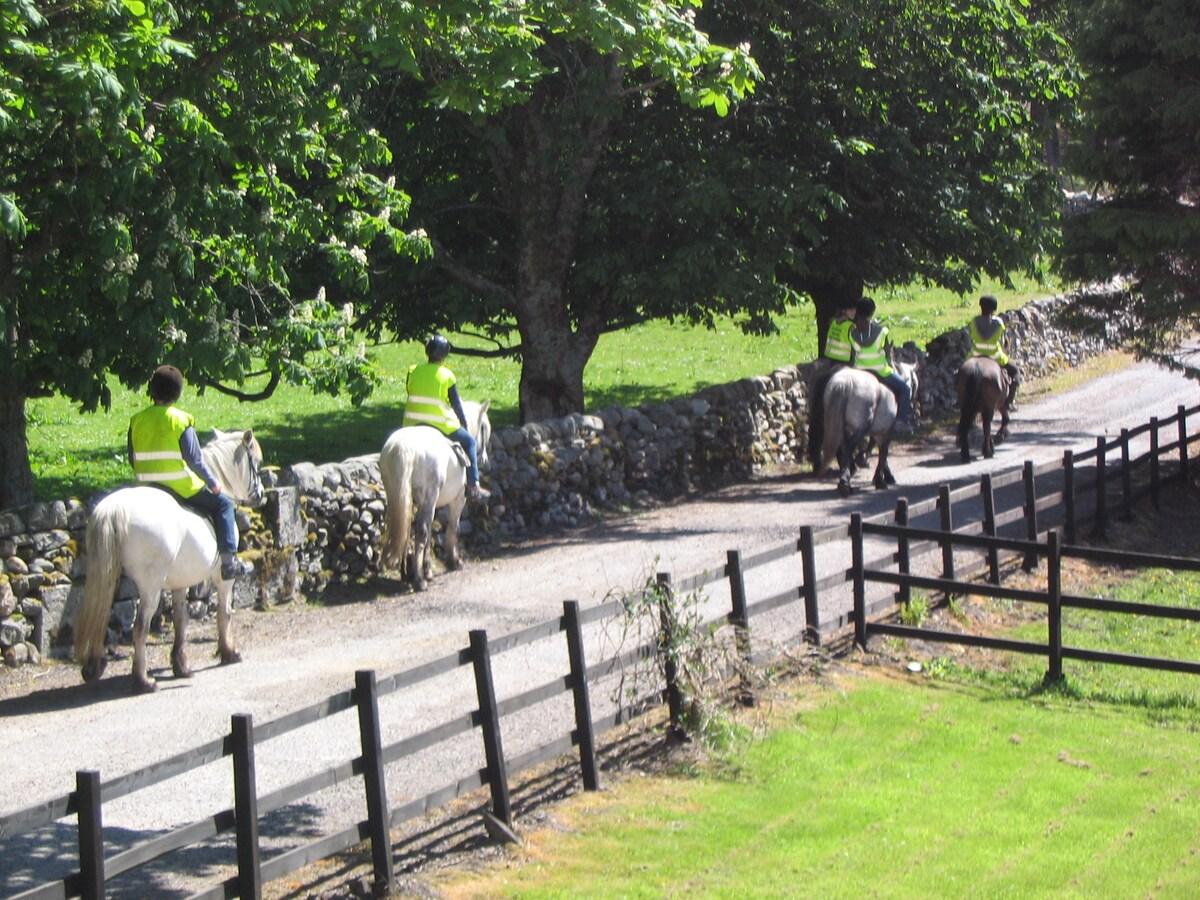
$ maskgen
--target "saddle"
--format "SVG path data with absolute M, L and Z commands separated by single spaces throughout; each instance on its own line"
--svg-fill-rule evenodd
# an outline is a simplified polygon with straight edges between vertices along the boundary
M 470 464 L 465 448 L 460 444 L 453 440 L 446 438 L 451 447 L 453 453 L 464 470 L 468 469 Z

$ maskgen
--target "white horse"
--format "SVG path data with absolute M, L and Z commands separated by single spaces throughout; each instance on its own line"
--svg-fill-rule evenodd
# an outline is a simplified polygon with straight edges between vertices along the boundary
M 207 516 L 183 506 L 166 488 L 137 486 L 115 490 L 98 504 L 89 519 L 86 534 L 87 561 L 83 603 L 75 624 L 74 652 L 85 682 L 100 678 L 106 666 L 104 643 L 118 580 L 123 569 L 137 585 L 139 600 L 133 628 L 134 651 L 132 674 L 134 693 L 154 692 L 158 685 L 148 676 L 145 641 L 163 589 L 172 592 L 174 642 L 170 656 L 174 676 L 187 679 L 193 674 L 186 657 L 187 592 L 190 587 L 212 579 L 218 596 L 218 655 L 223 665 L 241 661 L 230 634 L 232 581 L 221 579 L 220 555 L 212 522 Z M 264 502 L 264 490 L 258 472 L 263 452 L 251 431 L 224 433 L 214 429 L 214 437 L 201 450 L 206 464 L 232 500 L 257 507 Z
M 423 424 L 399 428 L 386 441 L 380 456 L 380 473 L 387 499 L 387 513 L 381 561 L 383 567 L 399 565 L 415 590 L 422 590 L 432 575 L 431 544 L 433 518 L 438 509 L 445 508 L 445 554 L 447 567 L 454 570 L 461 566 L 458 550 L 458 533 L 460 516 L 465 505 L 467 465 L 460 455 L 461 449 L 435 428 Z M 489 403 L 462 402 L 469 430 L 477 442 L 478 463 L 481 469 L 486 465 L 491 428 L 487 413 Z
M 891 390 L 869 371 L 847 367 L 835 372 L 826 386 L 824 396 L 824 435 L 820 462 L 816 474 L 823 475 L 837 458 L 840 468 L 838 491 L 841 496 L 848 496 L 851 490 L 850 481 L 856 469 L 855 453 L 866 437 L 874 437 L 880 454 L 872 483 L 879 490 L 896 483 L 888 462 L 888 451 L 898 410 L 896 397 Z M 918 380 L 915 366 L 897 360 L 892 367 L 908 384 L 915 400 L 917 394 Z

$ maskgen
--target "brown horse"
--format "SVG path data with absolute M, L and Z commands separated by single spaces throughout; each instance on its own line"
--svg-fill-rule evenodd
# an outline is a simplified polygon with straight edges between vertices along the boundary
M 1007 439 L 1009 419 L 1008 406 L 1009 378 L 1003 367 L 993 359 L 986 357 L 971 357 L 964 361 L 956 375 L 956 383 L 960 418 L 957 433 L 957 441 L 963 463 L 971 461 L 969 437 L 976 415 L 980 417 L 983 435 L 982 453 L 985 458 L 993 458 L 995 445 Z M 998 410 L 1001 416 L 1001 424 L 993 442 L 991 430 L 993 417 Z

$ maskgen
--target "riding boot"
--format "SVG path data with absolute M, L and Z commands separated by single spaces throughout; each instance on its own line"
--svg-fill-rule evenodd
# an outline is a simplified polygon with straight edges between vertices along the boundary
M 221 577 L 225 580 L 232 580 L 238 577 L 251 574 L 255 569 L 252 564 L 239 558 L 236 554 L 224 550 L 221 554 Z
M 474 500 L 486 500 L 491 498 L 491 492 L 477 483 L 468 484 L 467 491 L 468 498 Z

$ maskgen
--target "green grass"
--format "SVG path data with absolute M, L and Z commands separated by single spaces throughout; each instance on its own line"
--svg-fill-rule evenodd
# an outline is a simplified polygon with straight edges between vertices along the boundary
M 1200 769 L 1194 734 L 1055 696 L 1003 697 L 975 684 L 866 680 L 843 693 L 825 692 L 768 737 L 744 750 L 736 778 L 654 778 L 617 790 L 611 799 L 580 799 L 563 814 L 565 828 L 531 838 L 526 863 L 437 884 L 445 896 L 580 897 L 1075 897 L 1193 897 L 1200 888 L 1200 805 L 1193 801 Z
M 1194 675 L 1065 659 L 1063 664 L 1065 683 L 1061 690 L 1082 702 L 1118 706 L 1155 723 L 1180 724 L 1195 730 L 1200 724 L 1200 679 Z M 1063 644 L 1067 646 L 1186 661 L 1200 661 L 1200 623 L 1154 617 L 1069 609 L 1063 610 Z M 1138 602 L 1195 609 L 1200 607 L 1200 574 L 1165 570 L 1147 570 L 1126 578 L 1111 577 L 1082 591 L 1066 587 L 1065 592 L 1119 601 Z M 1022 692 L 1041 679 L 1047 669 L 1044 657 L 1013 656 L 1005 673 L 979 672 L 973 676 L 996 684 L 1006 681 Z M 1043 617 L 1012 629 L 1011 636 L 1020 640 L 1044 642 L 1047 634 Z
M 780 333 L 767 337 L 746 337 L 732 320 L 720 320 L 712 330 L 662 322 L 650 323 L 602 338 L 585 372 L 586 406 L 593 410 L 616 404 L 631 406 L 691 395 L 704 387 L 771 372 L 775 368 L 813 359 L 817 343 L 813 307 L 805 304 L 780 321 Z M 253 426 L 261 439 L 268 463 L 283 465 L 299 461 L 328 462 L 377 451 L 402 417 L 406 367 L 425 358 L 419 341 L 406 341 L 378 346 L 374 352 L 384 380 L 371 398 L 357 409 L 346 400 L 283 385 L 269 401 L 248 405 L 211 391 L 199 396 L 187 387 L 179 405 L 193 414 L 203 438 L 212 426 L 228 430 Z M 30 401 L 28 439 L 38 499 L 84 496 L 128 481 L 124 442 L 129 417 L 148 403 L 143 391 L 129 391 L 114 382 L 112 411 L 85 415 L 63 397 Z M 931 338 L 964 324 L 975 309 L 975 295 L 964 299 L 940 289 L 877 291 L 881 319 L 889 324 L 897 344 L 912 340 L 923 346 Z M 517 423 L 519 362 L 454 355 L 450 358 L 465 398 L 492 400 L 492 421 L 499 426 Z M 996 283 L 984 283 L 977 293 L 992 292 L 1000 298 L 1002 310 L 1015 308 L 1052 290 L 1025 279 L 1011 292 Z M 483 347 L 476 339 L 450 334 L 453 344 Z

